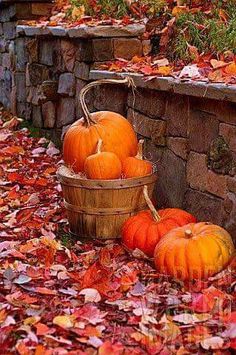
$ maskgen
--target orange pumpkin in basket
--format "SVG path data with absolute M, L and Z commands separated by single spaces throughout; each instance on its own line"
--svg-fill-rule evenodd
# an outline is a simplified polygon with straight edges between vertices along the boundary
M 102 111 L 90 113 L 85 103 L 85 94 L 94 86 L 106 83 L 112 83 L 127 82 L 127 80 L 107 80 L 109 79 L 91 83 L 82 89 L 80 93 L 80 100 L 83 113 L 83 118 L 75 122 L 68 130 L 65 135 L 63 145 L 63 157 L 66 165 L 76 172 L 82 172 L 84 169 L 84 164 L 87 157 L 93 154 L 96 148 L 98 140 L 102 138 L 103 144 L 103 151 L 115 153 L 121 161 L 130 156 L 135 156 L 137 153 L 137 137 L 131 124 L 124 117 L 117 113 L 108 111 Z
M 167 274 L 182 280 L 203 279 L 213 275 L 224 269 L 230 261 L 235 252 L 233 242 L 228 232 L 219 226 L 204 222 L 192 223 L 172 230 L 162 238 L 162 239 L 157 245 L 154 252 L 154 260 L 156 268 L 160 273 Z
M 153 169 L 152 163 L 146 160 L 143 160 L 143 146 L 144 140 L 140 140 L 138 144 L 138 154 L 134 157 L 129 157 L 124 160 L 122 166 L 122 171 L 125 178 L 140 177 L 148 175 L 152 173 L 152 167 Z
M 120 178 L 121 174 L 121 163 L 119 159 L 114 153 L 108 152 L 101 152 L 101 148 L 103 143 L 101 139 L 99 139 L 97 147 L 97 153 L 90 156 L 85 160 L 84 168 L 86 175 L 89 179 L 101 179 L 105 180 L 112 179 L 116 179 Z
M 123 244 L 129 249 L 133 250 L 137 248 L 144 252 L 144 253 L 150 257 L 153 257 L 154 250 L 157 244 L 163 236 L 171 230 L 175 228 L 192 222 L 196 222 L 196 218 L 190 214 L 183 210 L 174 208 L 169 208 L 156 211 L 148 195 L 147 190 L 147 185 L 144 188 L 144 196 L 150 210 L 141 211 L 136 215 L 129 218 L 123 225 L 121 234 Z

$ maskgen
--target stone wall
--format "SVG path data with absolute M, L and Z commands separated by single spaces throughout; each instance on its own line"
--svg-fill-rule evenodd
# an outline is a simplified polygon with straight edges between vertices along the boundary
M 227 101 L 190 96 L 186 94 L 177 94 L 168 91 L 158 90 L 158 81 L 149 85 L 156 89 L 149 89 L 147 84 L 143 84 L 142 88 L 137 87 L 134 101 L 132 92 L 128 92 L 126 104 L 126 113 L 129 120 L 134 126 L 139 136 L 145 138 L 145 157 L 152 160 L 155 164 L 158 176 L 158 181 L 156 185 L 156 197 L 159 207 L 182 207 L 196 215 L 199 220 L 206 220 L 225 226 L 230 233 L 236 238 L 236 103 Z M 100 93 L 100 109 L 114 110 L 123 113 L 124 93 L 122 89 L 117 90 L 115 99 L 113 88 L 106 86 Z M 109 73 L 104 73 L 100 75 L 94 71 L 91 76 L 94 79 L 109 77 Z M 195 93 L 190 82 L 187 92 Z
M 24 40 L 17 35 L 16 30 L 17 21 L 23 19 L 36 19 L 41 16 L 49 14 L 50 10 L 52 6 L 52 2 L 48 0 L 34 0 L 28 1 L 20 0 L 16 1 L 8 0 L 0 0 L 0 101 L 7 109 L 11 109 L 12 111 L 16 111 L 21 115 L 27 115 L 26 109 L 24 84 L 22 87 L 22 83 L 24 76 L 25 67 L 27 60 L 24 48 Z M 19 86 L 22 90 L 18 102 L 14 98 L 14 94 Z

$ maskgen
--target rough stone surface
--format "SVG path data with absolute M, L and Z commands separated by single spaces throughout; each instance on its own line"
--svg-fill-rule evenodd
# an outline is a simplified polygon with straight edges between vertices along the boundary
M 223 200 L 220 199 L 199 191 L 188 189 L 185 195 L 183 206 L 183 208 L 193 214 L 200 221 L 208 221 L 217 224 L 222 224 L 222 210 Z
M 0 53 L 4 53 L 5 52 L 7 47 L 7 43 L 5 39 L 4 38 L 0 38 Z
M 61 98 L 58 105 L 57 110 L 57 117 L 56 126 L 60 128 L 71 123 L 75 120 L 75 100 L 72 98 Z
M 29 79 L 30 84 L 35 86 L 42 83 L 44 81 L 49 79 L 49 71 L 47 67 L 41 64 L 33 63 L 32 63 L 27 66 L 27 82 Z
M 58 92 L 59 94 L 67 96 L 74 96 L 75 92 L 75 78 L 73 74 L 71 73 L 64 73 L 59 76 Z
M 58 92 L 57 94 L 58 88 L 58 82 L 53 80 L 45 80 L 41 85 L 41 89 L 44 96 L 45 96 L 46 100 L 52 101 L 56 101 L 58 98 Z
M 94 39 L 93 42 L 93 57 L 94 61 L 105 61 L 113 59 L 113 44 L 111 39 Z
M 35 127 L 39 128 L 43 127 L 43 123 L 41 111 L 41 107 L 39 106 L 33 106 L 32 117 L 32 122 Z
M 54 46 L 53 42 L 51 40 L 47 40 L 45 39 L 41 41 L 40 42 L 39 53 L 39 57 L 40 63 L 46 65 L 50 66 L 53 65 L 53 52 L 55 47 Z
M 1 7 L 0 16 L 0 22 L 6 22 L 11 20 L 16 14 L 16 8 L 14 4 L 10 6 L 8 6 L 4 8 Z
M 123 58 L 128 60 L 132 59 L 135 55 L 141 56 L 142 54 L 142 45 L 141 41 L 135 38 L 133 39 L 128 39 L 122 38 L 124 39 L 114 39 L 113 43 L 114 45 L 114 57 L 117 58 Z
M 219 131 L 220 135 L 222 135 L 225 139 L 228 144 L 229 144 L 231 150 L 235 152 L 236 152 L 236 128 L 235 126 L 223 123 L 221 123 L 220 126 Z
M 232 177 L 228 177 L 227 180 L 227 186 L 229 191 L 234 193 L 235 195 L 236 193 L 236 176 Z
M 17 101 L 20 102 L 26 102 L 26 91 L 25 74 L 23 73 L 15 73 L 15 81 L 17 93 Z
M 89 76 L 89 74 L 90 66 L 87 64 L 83 62 L 78 62 L 78 60 L 75 64 L 75 68 L 74 72 L 75 76 L 76 77 L 83 80 L 88 80 Z
M 87 39 L 89 40 L 81 40 L 78 42 L 76 44 L 77 51 L 76 52 L 76 59 L 79 61 L 89 62 L 93 62 L 93 43 L 92 39 Z
M 56 111 L 54 103 L 50 101 L 47 102 L 42 105 L 42 106 L 43 126 L 46 128 L 53 128 L 55 124 L 56 116 Z
M 189 151 L 189 143 L 188 139 L 179 137 L 168 137 L 167 142 L 167 147 L 175 154 L 185 160 L 187 160 L 188 155 Z
M 205 191 L 215 195 L 219 197 L 224 198 L 226 194 L 227 190 L 227 177 L 224 175 L 220 175 L 213 172 L 207 169 L 206 160 L 206 155 L 201 154 L 192 152 L 190 152 L 188 161 L 187 162 L 187 181 L 191 188 L 205 192 Z
M 208 170 L 206 164 L 206 155 L 201 154 L 192 152 L 190 152 L 187 163 L 187 180 L 190 186 L 191 187 L 198 190 L 203 191 L 205 191 L 207 183 L 207 176 Z
M 37 39 L 27 39 L 27 41 L 25 43 L 27 54 L 28 52 L 29 63 L 36 62 L 38 62 L 39 58 L 38 59 L 38 54 L 39 50 L 38 49 L 38 45 L 39 43 Z
M 135 24 L 129 24 L 131 25 L 123 26 L 118 26 L 114 25 L 110 26 L 98 26 L 96 27 L 82 26 L 71 28 L 67 30 L 69 37 L 78 37 L 82 38 L 101 37 L 105 38 L 114 37 L 135 37 L 140 35 L 144 33 L 145 29 L 145 25 Z
M 2 56 L 2 66 L 9 69 L 11 68 L 11 55 L 8 53 L 3 53 Z
M 104 110 L 113 111 L 119 113 L 123 115 L 127 115 L 126 114 L 127 89 L 126 88 L 119 85 L 105 86 L 104 84 L 104 86 L 96 88 L 95 87 L 94 94 L 94 106 L 96 110 Z
M 236 195 L 233 193 L 228 193 L 226 198 L 224 202 L 224 210 L 223 221 L 223 225 L 225 228 L 231 235 L 233 239 L 235 245 L 236 247 L 236 217 L 235 219 L 236 213 Z
M 31 120 L 32 116 L 31 118 L 32 112 L 32 108 L 30 104 L 26 103 L 17 103 L 16 113 L 18 117 L 22 118 L 28 121 Z
M 203 98 L 191 97 L 190 101 L 190 105 L 191 109 L 196 110 L 198 110 L 202 111 L 215 115 L 219 121 L 227 123 L 236 125 L 236 103 L 223 101 L 224 100 L 218 100 Z
M 62 40 L 61 43 L 61 54 L 63 58 L 64 64 L 66 68 L 69 72 L 72 72 L 74 67 L 75 62 L 76 50 L 76 46 L 71 42 L 67 40 Z
M 133 126 L 136 132 L 144 137 L 149 138 L 151 138 L 154 132 L 156 132 L 156 136 L 160 137 L 165 135 L 166 122 L 164 121 L 152 119 L 140 113 L 129 108 L 127 113 L 127 117 L 130 122 Z
M 168 121 L 167 131 L 170 136 L 181 137 L 187 137 L 188 133 L 189 108 L 189 98 L 185 96 L 177 95 L 170 95 L 172 96 L 168 96 L 168 98 L 166 108 L 165 117 Z
M 77 79 L 76 82 L 76 117 L 77 119 L 82 117 L 83 115 L 79 98 L 80 93 L 81 89 L 88 83 L 86 81 L 79 79 Z M 85 97 L 85 101 L 90 112 L 94 111 L 94 91 L 90 90 L 86 95 Z
M 4 22 L 3 25 L 3 30 L 5 39 L 14 39 L 16 35 L 15 24 L 14 22 Z
M 17 71 L 24 71 L 26 67 L 27 59 L 26 51 L 25 40 L 22 38 L 17 38 L 15 41 L 15 48 L 17 60 L 16 61 L 16 67 Z
M 156 187 L 156 194 L 158 201 L 158 207 L 177 207 L 181 208 L 183 203 L 184 195 L 187 188 L 186 175 L 186 165 L 184 161 L 168 149 L 162 148 L 156 148 L 152 144 L 151 148 L 145 150 L 145 157 L 152 160 L 155 164 L 158 176 L 158 183 Z M 158 150 L 158 155 L 155 155 L 155 149 Z
M 132 92 L 129 93 L 128 100 L 128 106 L 142 113 L 147 116 L 154 118 L 162 118 L 164 117 L 166 102 L 166 97 L 165 93 L 159 92 L 152 90 L 141 90 L 137 89 L 135 92 L 135 99 L 133 96 Z
M 202 153 L 206 153 L 208 150 L 213 139 L 215 139 L 218 135 L 219 123 L 215 116 L 211 114 L 201 111 L 191 111 L 189 119 L 189 131 L 190 145 L 190 149 Z

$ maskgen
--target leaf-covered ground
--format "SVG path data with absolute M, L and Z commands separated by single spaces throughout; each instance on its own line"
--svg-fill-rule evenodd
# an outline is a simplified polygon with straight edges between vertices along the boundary
M 102 246 L 97 243 L 89 243 L 83 244 L 70 238 L 62 200 L 61 189 L 56 177 L 56 170 L 62 162 L 60 153 L 46 138 L 33 138 L 26 128 L 20 128 L 18 119 L 1 112 L 0 147 L 0 286 L 0 353 L 6 355 L 10 354 L 31 355 L 97 354 L 101 355 L 140 354 L 184 355 L 189 354 L 231 354 L 236 348 L 236 311 L 235 296 L 236 278 L 234 261 L 226 270 L 207 281 L 185 284 L 157 274 L 153 268 L 150 261 L 130 255 L 120 245 L 109 242 Z

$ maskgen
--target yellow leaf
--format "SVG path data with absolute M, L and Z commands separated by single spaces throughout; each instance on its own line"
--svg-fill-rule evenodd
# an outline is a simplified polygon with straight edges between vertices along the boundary
M 27 317 L 24 321 L 24 325 L 33 325 L 39 322 L 41 318 L 40 316 L 34 316 L 30 317 Z
M 54 317 L 53 322 L 53 324 L 57 325 L 63 328 L 72 328 L 74 325 L 74 320 L 73 316 L 65 315 L 63 316 L 58 316 Z
M 85 8 L 83 5 L 78 7 L 76 6 L 74 6 L 72 12 L 72 14 L 71 15 L 73 20 L 77 20 L 82 18 L 85 14 Z

